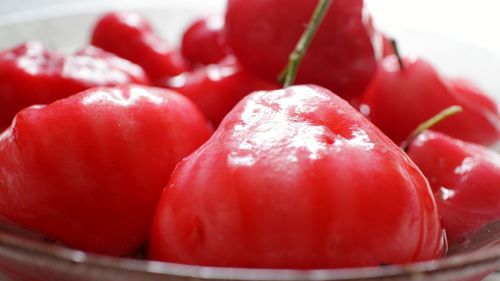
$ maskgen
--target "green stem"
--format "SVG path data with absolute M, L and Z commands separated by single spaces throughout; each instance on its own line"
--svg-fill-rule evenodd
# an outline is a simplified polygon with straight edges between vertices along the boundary
M 428 129 L 429 129 L 442 121 L 447 118 L 463 111 L 462 107 L 458 105 L 453 105 L 443 110 L 426 121 L 420 124 L 409 136 L 406 141 L 401 144 L 401 148 L 406 152 L 407 152 L 410 144 L 423 132 Z
M 400 70 L 404 70 L 404 64 L 400 54 L 397 42 L 395 39 L 391 38 L 390 41 L 391 44 L 393 48 L 395 54 L 398 60 L 399 66 L 400 66 Z
M 283 84 L 284 87 L 290 86 L 294 83 L 299 67 L 308 48 L 327 11 L 331 4 L 332 0 L 319 0 L 308 25 L 291 54 L 290 53 L 288 64 L 278 77 L 279 82 Z

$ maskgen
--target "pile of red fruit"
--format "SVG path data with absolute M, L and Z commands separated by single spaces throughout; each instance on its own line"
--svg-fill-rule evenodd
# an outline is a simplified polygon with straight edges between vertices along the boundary
M 148 242 L 147 258 L 196 265 L 268 268 L 333 268 L 398 264 L 439 258 L 445 255 L 447 243 L 456 243 L 500 217 L 500 156 L 487 148 L 500 139 L 500 116 L 496 103 L 467 81 L 444 79 L 427 61 L 401 58 L 386 49 L 387 56 L 382 58 L 382 36 L 373 26 L 362 0 L 333 0 L 299 68 L 295 86 L 282 88 L 277 79 L 309 21 L 318 1 L 304 0 L 228 0 L 226 15 L 198 19 L 184 34 L 179 51 L 165 42 L 145 19 L 134 13 L 108 13 L 100 18 L 91 34 L 91 45 L 71 55 L 57 53 L 34 41 L 0 52 L 0 166 L 0 218 L 5 222 L 33 230 L 74 248 L 109 255 L 130 255 Z M 460 105 L 464 110 L 416 137 L 403 151 L 399 146 L 419 124 L 451 105 Z

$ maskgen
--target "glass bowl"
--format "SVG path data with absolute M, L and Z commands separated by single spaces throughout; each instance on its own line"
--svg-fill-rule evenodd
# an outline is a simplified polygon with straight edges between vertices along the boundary
M 0 224 L 0 273 L 0 280 L 45 281 L 77 281 L 81 280 L 112 281 L 143 281 L 162 280 L 183 281 L 192 280 L 328 280 L 373 281 L 392 280 L 467 281 L 480 280 L 490 273 L 500 268 L 500 244 L 479 250 L 462 244 L 464 253 L 454 255 L 438 260 L 411 264 L 349 269 L 288 270 L 203 267 L 126 258 L 118 258 L 96 255 L 74 250 L 4 224 Z M 26 40 L 35 39 L 43 41 L 50 46 L 68 50 L 81 46 L 87 42 L 91 26 L 100 12 L 107 10 L 119 10 L 123 9 L 139 11 L 151 19 L 161 34 L 171 41 L 177 41 L 182 31 L 191 20 L 200 14 L 209 14 L 220 13 L 224 7 L 224 0 L 213 0 L 209 1 L 197 0 L 140 1 L 140 3 L 127 1 L 88 1 L 68 3 L 46 9 L 40 9 L 0 17 L 0 48 L 9 48 Z M 500 66 L 497 55 L 466 42 L 460 42 L 399 25 L 389 29 L 400 41 L 403 50 L 409 53 L 413 51 L 429 59 L 446 73 L 472 78 L 488 91 L 498 94 L 493 97 L 500 102 L 500 83 L 492 73 L 500 73 Z M 469 60 L 456 60 L 456 54 L 465 52 L 468 54 Z M 498 233 L 499 224 L 497 222 L 492 229 L 486 229 L 482 234 L 491 232 Z M 481 65 L 481 68 L 471 72 L 475 65 Z M 430 49 L 428 42 L 433 42 Z
M 405 281 L 409 280 L 448 281 L 473 281 L 480 280 L 500 267 L 500 244 L 481 250 L 474 250 L 467 253 L 454 255 L 438 260 L 409 264 L 347 269 L 284 270 L 276 269 L 253 269 L 195 266 L 135 259 L 110 257 L 91 254 L 65 247 L 51 242 L 30 233 L 2 225 L 0 229 L 0 271 L 4 274 L 4 278 L 15 280 L 30 281 L 146 281 L 166 280 L 177 281 L 253 280 L 281 280 L 285 281 L 314 280 L 361 281 Z M 500 223 L 496 223 L 497 234 Z

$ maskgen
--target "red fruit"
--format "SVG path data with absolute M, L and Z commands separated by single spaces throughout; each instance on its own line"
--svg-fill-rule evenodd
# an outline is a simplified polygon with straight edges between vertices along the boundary
M 171 91 L 137 86 L 123 86 L 114 88 L 95 88 L 45 106 L 35 106 L 27 108 L 18 113 L 11 127 L 0 135 L 0 216 L 14 223 L 39 232 L 81 250 L 113 255 L 120 255 L 129 253 L 141 245 L 149 234 L 151 220 L 160 194 L 177 162 L 197 148 L 209 137 L 210 131 L 204 118 L 197 108 L 185 98 Z
M 311 83 L 326 87 L 346 99 L 350 100 L 360 95 L 368 84 L 376 69 L 376 48 L 372 44 L 375 35 L 370 17 L 362 0 L 337 0 L 332 2 L 331 6 L 316 34 L 304 58 L 297 76 L 296 83 Z M 287 63 L 289 55 L 297 43 L 310 19 L 317 2 L 309 0 L 255 0 L 250 3 L 245 0 L 229 0 L 226 17 L 226 29 L 228 42 L 237 57 L 245 67 L 257 74 L 274 82 Z
M 246 97 L 228 114 L 210 140 L 178 165 L 161 197 L 155 216 L 150 244 L 150 254 L 153 259 L 191 264 L 237 267 L 291 268 L 331 268 L 403 263 L 438 258 L 443 254 L 443 235 L 435 204 L 427 181 L 410 159 L 374 126 L 344 101 L 327 90 L 316 86 L 297 86 L 270 92 L 256 92 Z
M 226 60 L 220 64 L 208 66 L 176 77 L 168 81 L 166 86 L 190 98 L 201 110 L 212 124 L 216 127 L 229 111 L 243 98 L 250 93 L 257 90 L 269 90 L 281 88 L 278 84 L 269 82 L 254 75 L 243 68 L 234 60 Z
M 386 57 L 391 55 L 395 55 L 394 46 L 393 46 L 390 38 L 383 34 L 381 35 L 382 41 L 382 49 L 383 57 Z
M 11 122 L 16 113 L 23 108 L 35 104 L 49 103 L 61 98 L 67 97 L 89 88 L 97 86 L 109 86 L 130 83 L 149 84 L 149 80 L 140 67 L 94 47 L 87 47 L 73 55 L 67 57 L 47 49 L 41 42 L 31 41 L 11 49 L 0 52 L 0 129 L 7 127 Z
M 444 227 L 446 230 L 449 241 L 453 242 L 462 239 L 468 234 L 476 231 L 488 223 L 500 219 L 500 189 L 498 184 L 500 180 L 500 156 L 495 152 L 481 146 L 461 141 L 436 132 L 427 131 L 422 134 L 413 142 L 409 148 L 408 154 L 429 180 L 435 196 Z
M 499 126 L 498 121 L 499 120 L 498 113 L 498 109 L 497 105 L 494 101 L 475 85 L 469 81 L 462 79 L 453 79 L 448 81 L 448 86 L 454 91 L 461 96 L 463 96 L 464 102 L 472 101 L 479 106 L 492 113 L 493 123 Z
M 378 71 L 364 95 L 362 110 L 374 124 L 378 126 L 384 133 L 397 143 L 403 142 L 417 126 L 443 109 L 453 105 L 459 105 L 463 108 L 463 112 L 448 118 L 436 125 L 433 129 L 463 140 L 488 145 L 495 143 L 500 138 L 500 117 L 494 102 L 480 91 L 470 87 L 459 81 L 447 81 L 441 78 L 434 68 L 428 63 L 421 59 L 415 60 L 403 59 L 404 69 L 400 69 L 396 56 L 389 56 L 383 60 L 379 67 Z
M 104 15 L 99 19 L 94 28 L 91 40 L 92 44 L 112 53 L 136 63 L 142 67 L 155 83 L 179 74 L 186 70 L 186 65 L 180 53 L 176 50 L 172 48 L 161 38 L 155 33 L 151 25 L 148 21 L 137 14 L 133 13 L 117 12 L 112 12 Z
M 229 54 L 229 50 L 227 46 L 222 32 L 224 24 L 224 18 L 220 16 L 213 16 L 201 18 L 193 22 L 185 32 L 183 36 L 181 49 L 183 56 L 189 60 L 192 65 L 200 64 L 205 65 L 218 63 L 220 61 Z
M 144 71 L 140 66 L 94 46 L 85 46 L 71 55 L 65 57 L 64 73 L 75 78 L 80 78 L 81 83 L 86 83 L 92 87 L 101 86 L 115 86 L 125 84 L 135 84 L 150 85 L 151 81 Z

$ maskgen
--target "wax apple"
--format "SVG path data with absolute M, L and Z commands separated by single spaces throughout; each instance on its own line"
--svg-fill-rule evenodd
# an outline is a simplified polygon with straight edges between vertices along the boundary
M 381 50 L 381 46 L 374 46 L 373 43 L 381 44 L 381 40 L 374 40 L 376 36 L 372 24 L 371 19 L 362 0 L 337 0 L 332 2 L 331 6 L 316 34 L 306 55 L 297 76 L 297 83 L 312 83 L 326 87 L 349 101 L 361 95 L 376 70 L 376 50 Z M 287 62 L 288 57 L 302 34 L 310 19 L 317 2 L 308 0 L 258 0 L 250 2 L 243 0 L 228 0 L 226 19 L 226 28 L 227 40 L 235 54 L 244 66 L 255 73 L 272 81 L 280 74 Z
M 405 263 L 442 257 L 444 248 L 443 233 L 430 187 L 422 174 L 408 157 L 372 124 L 343 100 L 325 89 L 315 86 L 296 86 L 274 91 L 259 91 L 248 96 L 228 114 L 210 140 L 179 164 L 161 197 L 154 220 L 150 246 L 150 258 L 172 262 L 203 265 L 238 267 L 288 268 L 333 268 Z
M 500 157 L 497 153 L 486 148 L 475 144 L 464 142 L 437 132 L 426 131 L 417 138 L 409 147 L 408 154 L 429 180 L 435 196 L 440 215 L 450 243 L 462 240 L 468 235 L 477 231 L 486 224 L 500 219 L 500 189 L 498 185 L 500 181 Z
M 15 114 L 23 108 L 32 105 L 49 103 L 58 99 L 70 96 L 86 89 L 97 86 L 110 86 L 129 83 L 146 84 L 150 83 L 149 79 L 140 67 L 136 65 L 97 48 L 91 47 L 86 47 L 72 55 L 66 56 L 54 51 L 50 50 L 40 42 L 34 41 L 29 41 L 14 48 L 0 52 L 0 129 L 7 127 L 12 121 Z
M 378 126 L 384 133 L 397 143 L 404 141 L 410 133 L 414 129 L 421 123 L 440 111 L 452 105 L 460 105 L 463 109 L 463 113 L 451 117 L 439 123 L 433 129 L 463 140 L 488 145 L 494 144 L 500 138 L 500 118 L 498 110 L 494 102 L 483 93 L 459 80 L 446 80 L 439 75 L 432 65 L 421 59 L 411 59 L 407 58 L 402 60 L 402 67 L 399 63 L 397 56 L 393 55 L 385 58 L 379 66 L 377 73 L 364 94 L 362 110 L 374 124 Z
M 210 130 L 205 119 L 199 111 L 188 99 L 172 91 L 135 86 L 121 86 L 113 88 L 95 88 L 45 106 L 35 106 L 27 108 L 18 113 L 12 125 L 0 135 L 0 217 L 13 223 L 44 234 L 68 245 L 82 250 L 111 255 L 121 255 L 130 253 L 139 247 L 148 237 L 154 209 L 160 194 L 177 162 L 201 145 L 209 136 Z
M 151 24 L 145 19 L 139 15 L 134 13 L 120 12 L 111 12 L 102 16 L 98 21 L 95 26 L 92 34 L 91 43 L 96 46 L 129 60 L 141 66 L 147 73 L 155 83 L 179 74 L 186 70 L 187 66 L 181 54 L 158 35 L 155 32 Z
M 166 86 L 190 98 L 201 110 L 212 124 L 216 127 L 228 112 L 243 98 L 250 93 L 257 90 L 265 90 L 278 89 L 280 85 L 268 81 L 258 77 L 242 67 L 234 58 L 228 58 L 219 64 L 213 65 L 198 69 L 193 72 L 183 74 L 168 81 Z
M 181 49 L 183 56 L 189 61 L 192 66 L 214 64 L 218 63 L 230 53 L 229 48 L 226 43 L 223 33 L 224 19 L 222 16 L 217 15 L 213 16 L 200 18 L 194 21 L 183 34 Z

